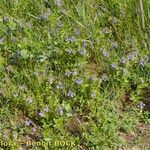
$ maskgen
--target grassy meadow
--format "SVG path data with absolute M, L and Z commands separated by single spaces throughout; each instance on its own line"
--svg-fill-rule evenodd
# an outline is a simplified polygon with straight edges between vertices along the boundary
M 0 150 L 104 150 L 146 150 L 150 149 L 150 64 L 150 0 L 0 0 Z

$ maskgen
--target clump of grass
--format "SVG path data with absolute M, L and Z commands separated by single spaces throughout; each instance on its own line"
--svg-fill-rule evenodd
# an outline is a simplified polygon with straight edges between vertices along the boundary
M 107 1 L 88 0 L 80 1 L 72 1 L 60 0 L 51 1 L 47 0 L 41 1 L 7 1 L 1 0 L 0 5 L 0 98 L 0 119 L 3 123 L 0 127 L 1 132 L 0 139 L 4 140 L 5 134 L 9 134 L 7 140 L 14 141 L 14 137 L 18 144 L 14 147 L 8 146 L 9 149 L 15 149 L 21 146 L 20 143 L 26 140 L 43 141 L 70 140 L 76 141 L 76 146 L 71 149 L 115 149 L 124 146 L 124 142 L 120 142 L 120 135 L 127 135 L 132 133 L 139 122 L 149 123 L 148 114 L 149 114 L 148 93 L 144 90 L 141 92 L 142 89 L 148 89 L 149 85 L 149 44 L 149 15 L 148 2 L 138 3 L 135 0 L 131 2 L 119 0 Z M 48 149 L 48 147 L 44 146 L 39 149 Z M 141 96 L 143 92 L 147 96 Z M 143 14 L 140 17 L 139 13 Z

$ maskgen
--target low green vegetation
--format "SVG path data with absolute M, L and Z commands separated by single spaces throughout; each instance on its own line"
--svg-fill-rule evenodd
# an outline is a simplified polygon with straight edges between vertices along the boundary
M 149 120 L 150 100 L 150 64 L 149 60 L 150 52 L 150 1 L 146 0 L 68 0 L 1 0 L 0 3 L 0 138 L 2 150 L 15 150 L 19 149 L 42 150 L 56 149 L 73 150 L 112 150 L 123 149 L 138 145 L 140 140 L 147 141 L 141 148 L 141 150 L 148 149 L 150 139 L 146 137 L 146 140 L 141 138 L 139 125 L 143 125 L 147 129 L 145 134 L 148 134 L 150 119 Z M 70 140 L 69 144 L 63 143 Z M 33 142 L 39 142 L 39 144 Z M 42 142 L 47 144 L 41 144 Z

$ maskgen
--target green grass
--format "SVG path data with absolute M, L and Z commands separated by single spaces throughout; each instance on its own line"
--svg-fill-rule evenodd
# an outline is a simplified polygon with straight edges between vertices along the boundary
M 149 95 L 150 77 L 150 64 L 149 60 L 150 52 L 150 31 L 150 6 L 148 0 L 139 1 L 133 0 L 104 0 L 61 0 L 59 5 L 59 0 L 7 0 L 1 0 L 0 3 L 0 123 L 0 141 L 2 141 L 0 147 L 5 150 L 10 149 L 15 150 L 20 148 L 42 150 L 55 149 L 70 149 L 74 150 L 79 149 L 100 150 L 125 148 L 134 145 L 138 145 L 138 138 L 143 135 L 138 134 L 137 126 L 142 122 L 149 127 L 149 105 L 150 99 Z M 28 146 L 26 141 L 50 142 L 54 143 L 49 147 L 47 145 L 35 146 Z M 75 142 L 75 145 L 60 147 L 54 144 L 55 141 L 69 141 Z M 131 143 L 125 142 L 121 134 L 132 135 L 134 132 L 137 135 Z M 5 146 L 3 142 L 6 142 L 15 142 L 16 146 L 12 144 Z M 141 107 L 142 101 L 146 106 Z

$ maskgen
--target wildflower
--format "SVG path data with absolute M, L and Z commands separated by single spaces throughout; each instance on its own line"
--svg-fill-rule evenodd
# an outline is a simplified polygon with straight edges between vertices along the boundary
M 27 100 L 29 104 L 31 104 L 33 100 L 32 97 L 28 97 Z
M 116 41 L 112 43 L 111 46 L 113 49 L 117 49 L 118 47 L 118 41 L 117 43 Z
M 6 16 L 4 17 L 3 18 L 3 22 L 9 22 L 9 18 Z
M 18 93 L 14 93 L 13 96 L 15 98 L 19 97 L 18 96 Z
M 81 78 L 77 78 L 75 81 L 75 83 L 79 85 L 82 84 L 83 80 Z
M 107 58 L 109 57 L 109 55 L 108 51 L 104 50 L 102 53 L 103 56 Z
M 116 67 L 117 67 L 115 63 L 113 63 L 110 65 L 112 69 L 116 69 Z
M 129 53 L 128 58 L 129 61 L 133 61 L 138 55 L 138 52 L 134 51 L 134 52 Z
M 82 47 L 84 48 L 88 45 L 87 44 L 84 40 L 82 43 Z
M 12 135 L 14 139 L 17 139 L 17 133 L 14 131 Z
M 12 33 L 12 29 L 8 27 L 7 26 L 6 33 L 10 35 Z
M 20 19 L 18 22 L 18 25 L 21 29 L 23 26 L 22 21 Z
M 62 9 L 61 12 L 61 14 L 65 15 L 66 14 L 66 10 L 64 9 Z
M 131 52 L 128 56 L 128 60 L 131 61 L 133 60 L 133 56 Z
M 43 19 L 48 19 L 49 15 L 50 15 L 50 11 L 46 11 L 48 12 L 44 12 L 43 15 Z
M 103 73 L 101 77 L 103 81 L 106 81 L 107 80 L 107 76 L 106 73 Z
M 70 76 L 71 74 L 71 72 L 67 71 L 63 74 L 66 76 Z
M 17 50 L 14 54 L 13 57 L 13 59 L 17 59 L 17 58 L 21 57 L 21 52 Z
M 110 32 L 109 28 L 107 27 L 106 27 L 102 29 L 102 33 L 105 34 L 109 34 Z
M 127 58 L 123 57 L 119 60 L 121 62 L 119 63 L 125 64 L 126 63 L 126 59 Z
M 31 120 L 28 119 L 25 121 L 25 125 L 28 126 L 31 124 Z
M 146 105 L 144 104 L 146 103 L 140 102 L 140 104 L 138 106 L 142 111 Z
M 96 97 L 96 93 L 95 92 L 91 92 L 90 96 L 91 94 L 91 97 Z
M 80 35 L 80 31 L 78 29 L 74 29 L 75 36 L 76 35 Z
M 67 95 L 69 98 L 73 98 L 74 95 L 72 91 L 70 89 L 67 94 Z
M 57 89 L 62 89 L 63 87 L 63 85 L 60 81 L 56 86 Z
M 34 132 L 36 132 L 36 128 L 33 127 L 32 130 Z
M 36 76 L 38 76 L 39 75 L 37 71 L 36 70 L 33 74 Z
M 143 59 L 140 60 L 140 64 L 143 68 L 145 65 L 145 60 Z
M 69 37 L 66 37 L 66 41 L 69 42 L 74 42 L 76 38 L 73 36 Z
M 84 55 L 86 53 L 84 49 L 80 48 L 79 47 L 78 52 L 80 55 Z
M 111 22 L 114 26 L 118 21 L 116 17 L 112 17 L 111 20 Z
M 58 112 L 60 115 L 63 115 L 63 108 L 61 107 L 59 107 Z
M 49 107 L 45 107 L 44 110 L 44 112 L 49 112 Z
M 75 76 L 76 75 L 78 74 L 76 70 L 72 70 L 74 71 L 71 71 L 71 75 Z
M 73 52 L 74 51 L 70 48 L 68 49 L 66 49 L 66 51 L 68 54 L 72 54 Z
M 148 56 L 144 56 L 140 61 L 140 65 L 143 67 L 144 67 L 146 62 L 149 61 L 149 57 Z
M 38 114 L 41 118 L 42 116 L 43 118 L 44 114 L 43 112 L 39 112 Z
M 61 28 L 62 26 L 61 20 L 60 22 L 59 20 L 56 24 L 57 28 Z
M 61 0 L 54 0 L 54 4 L 57 6 L 61 6 Z

